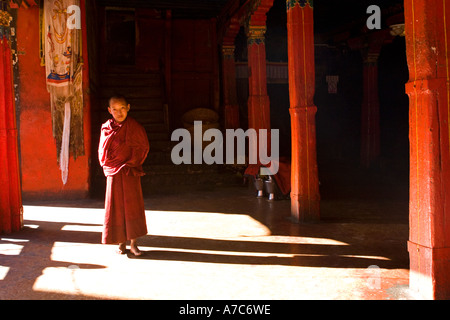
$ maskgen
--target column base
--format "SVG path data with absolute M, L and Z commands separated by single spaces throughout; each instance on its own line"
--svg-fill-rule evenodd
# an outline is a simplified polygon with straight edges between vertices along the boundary
M 315 200 L 307 199 L 300 195 L 296 195 L 291 193 L 291 221 L 295 223 L 314 223 L 320 221 L 320 200 Z
M 450 248 L 431 248 L 408 241 L 408 248 L 410 259 L 410 289 L 412 294 L 421 299 L 434 300 L 446 300 L 450 299 Z
M 317 111 L 317 106 L 310 106 L 306 107 L 290 108 L 292 137 L 291 185 L 291 218 L 298 223 L 308 223 L 320 221 L 320 199 L 316 149 L 316 138 L 315 115 Z

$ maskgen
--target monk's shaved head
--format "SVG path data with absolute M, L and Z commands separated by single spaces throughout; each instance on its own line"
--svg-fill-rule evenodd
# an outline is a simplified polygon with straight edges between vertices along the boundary
M 110 96 L 109 103 L 108 101 L 110 107 L 111 105 L 111 104 L 115 102 L 120 103 L 126 106 L 128 105 L 128 103 L 125 97 L 120 95 L 115 95 L 111 97 Z
M 129 109 L 130 111 L 130 106 L 127 102 L 125 97 L 121 96 L 112 96 L 109 100 L 108 112 L 113 116 L 114 120 L 118 123 L 122 123 L 126 119 Z

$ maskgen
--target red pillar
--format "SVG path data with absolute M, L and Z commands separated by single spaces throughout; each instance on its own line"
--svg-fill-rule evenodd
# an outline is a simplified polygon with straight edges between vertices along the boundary
M 22 205 L 18 158 L 18 136 L 16 124 L 13 81 L 12 72 L 12 60 L 9 36 L 10 35 L 9 20 L 9 13 L 0 9 L 0 156 L 0 232 L 6 232 L 7 233 L 20 230 L 22 226 Z
M 379 99 L 378 76 L 378 58 L 383 45 L 392 42 L 393 38 L 388 29 L 385 29 L 348 40 L 348 43 L 351 49 L 360 50 L 362 54 L 363 62 L 363 99 L 361 111 L 361 145 L 360 158 L 362 167 L 368 168 L 379 158 L 380 152 L 380 108 Z
M 410 260 L 410 289 L 424 299 L 450 299 L 450 146 L 449 142 L 450 128 L 450 5 L 447 1 L 405 0 L 405 23 L 407 54 L 409 73 L 409 81 L 406 86 L 406 92 L 409 96 L 410 102 L 410 229 L 408 245 Z
M 248 118 L 249 127 L 258 131 L 260 129 L 270 129 L 270 103 L 267 91 L 266 59 L 265 44 L 266 18 L 266 14 L 273 4 L 273 0 L 262 0 L 260 5 L 250 17 L 247 27 L 247 37 L 249 80 Z
M 223 101 L 224 109 L 225 129 L 236 129 L 240 127 L 239 116 L 239 108 L 237 100 L 236 81 L 235 56 L 234 58 L 235 46 L 234 41 L 240 27 L 239 23 L 237 19 L 232 18 L 229 26 L 222 42 L 222 71 Z
M 288 62 L 289 72 L 289 86 L 290 104 L 292 143 L 291 186 L 291 215 L 294 220 L 300 222 L 308 222 L 320 220 L 320 200 L 316 148 L 316 137 L 315 116 L 317 109 L 313 102 L 315 87 L 314 41 L 312 1 L 287 1 Z
M 361 165 L 366 168 L 369 168 L 378 158 L 380 154 L 380 108 L 379 101 L 378 78 L 378 60 L 379 52 L 366 52 L 363 57 L 363 100 L 361 114 Z

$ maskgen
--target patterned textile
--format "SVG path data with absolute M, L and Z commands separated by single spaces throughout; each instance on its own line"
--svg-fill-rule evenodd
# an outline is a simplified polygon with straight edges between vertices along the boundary
M 62 178 L 64 185 L 67 181 L 69 153 L 72 152 L 74 158 L 84 154 L 83 123 L 82 64 L 81 33 L 81 29 L 72 28 L 68 27 L 68 20 L 76 11 L 68 12 L 67 8 L 72 5 L 79 6 L 81 0 L 45 0 L 43 4 L 42 27 L 42 37 L 45 60 L 47 87 L 50 94 L 53 129 L 53 135 L 56 141 L 58 161 L 62 172 Z

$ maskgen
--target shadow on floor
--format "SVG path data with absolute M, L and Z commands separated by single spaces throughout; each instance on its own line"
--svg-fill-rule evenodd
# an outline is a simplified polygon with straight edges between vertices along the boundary
M 140 239 L 140 245 L 158 248 L 154 250 L 144 251 L 139 258 L 128 252 L 128 258 L 138 259 L 197 262 L 228 264 L 265 265 L 276 265 L 329 268 L 366 268 L 371 265 L 376 265 L 381 268 L 408 268 L 407 260 L 399 259 L 399 255 L 392 248 L 392 243 L 387 243 L 384 248 L 359 245 L 350 245 L 346 244 L 340 245 L 282 243 L 278 242 L 223 240 L 196 238 L 159 236 L 147 236 Z
M 159 235 L 148 235 L 140 239 L 140 246 L 154 248 L 147 251 L 140 257 L 127 256 L 132 259 L 159 261 L 177 261 L 225 264 L 272 265 L 329 268 L 366 268 L 372 264 L 385 269 L 409 268 L 409 258 L 406 246 L 408 235 L 408 200 L 403 181 L 397 183 L 390 178 L 386 180 L 372 172 L 370 178 L 357 175 L 347 175 L 344 170 L 330 175 L 322 182 L 321 221 L 315 224 L 298 225 L 290 222 L 290 200 L 272 201 L 256 198 L 251 188 L 240 186 L 208 186 L 169 194 L 147 195 L 145 202 L 147 210 L 162 211 L 206 212 L 247 215 L 266 226 L 272 237 L 306 237 L 316 239 L 330 239 L 339 244 L 295 243 L 296 240 L 270 241 L 241 240 Z M 57 293 L 45 294 L 33 291 L 33 284 L 47 267 L 69 267 L 72 263 L 52 260 L 51 255 L 55 242 L 63 242 L 87 244 L 100 244 L 101 232 L 61 230 L 67 225 L 98 227 L 98 224 L 26 220 L 26 224 L 37 225 L 37 228 L 27 228 L 11 235 L 1 235 L 0 244 L 12 245 L 19 244 L 24 246 L 18 255 L 0 254 L 0 266 L 9 269 L 1 282 L 0 298 L 8 300 L 7 292 L 16 297 L 25 296 L 31 299 L 68 299 L 73 296 Z M 103 208 L 103 199 L 88 199 L 84 200 L 27 202 L 28 205 L 74 208 Z M 76 264 L 80 269 L 101 269 L 107 266 L 92 264 Z M 94 298 L 77 294 L 76 299 L 89 299 Z M 223 229 L 227 226 L 216 226 Z

